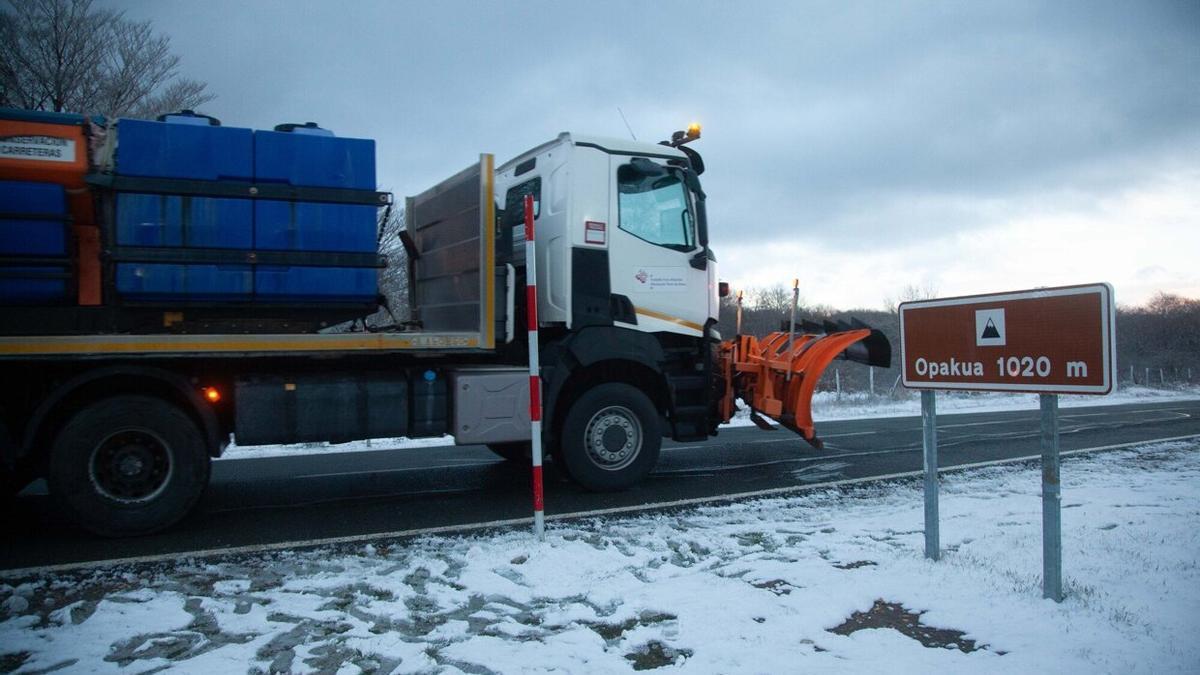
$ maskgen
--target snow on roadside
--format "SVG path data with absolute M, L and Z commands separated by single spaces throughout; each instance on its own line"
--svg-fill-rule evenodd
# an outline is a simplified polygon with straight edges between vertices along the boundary
M 218 461 L 288 456 L 306 454 L 357 452 L 387 450 L 397 450 L 454 445 L 454 437 L 447 435 L 438 437 L 413 439 L 404 437 L 372 439 L 336 444 L 330 443 L 306 443 L 254 446 L 238 446 L 235 442 L 229 445 Z
M 397 450 L 454 445 L 453 436 L 417 439 L 401 438 L 374 439 L 340 444 L 310 443 L 283 445 L 247 446 L 229 445 L 221 459 L 229 460 L 337 452 L 359 452 L 377 450 Z M 885 417 L 915 416 L 920 414 L 919 396 L 912 396 L 898 400 L 885 397 L 871 397 L 863 393 L 845 394 L 840 401 L 834 392 L 818 392 L 814 397 L 813 406 L 814 418 L 817 422 L 838 420 Z M 1039 398 L 1034 394 L 988 393 L 939 393 L 937 406 L 940 413 L 968 412 L 978 413 L 1017 410 L 1037 410 Z M 1173 400 L 1200 400 L 1200 386 L 1177 389 L 1158 389 L 1143 387 L 1128 387 L 1106 396 L 1062 396 L 1059 403 L 1063 407 L 1102 405 L 1115 405 Z M 753 425 L 744 406 L 740 404 L 741 409 L 727 426 L 738 427 Z
M 641 516 L 555 523 L 541 546 L 525 530 L 464 537 L 441 537 L 130 568 L 0 582 L 0 666 L 19 673 L 60 666 L 106 672 L 174 667 L 186 672 L 263 671 L 392 672 L 619 672 L 659 666 L 690 672 L 1050 672 L 1197 672 L 1200 659 L 1200 442 L 1191 441 L 1065 459 L 1062 467 L 1066 601 L 1060 605 L 1040 598 L 1041 538 L 1040 474 L 1035 466 L 1001 467 L 946 475 L 941 499 L 944 558 L 937 564 L 923 559 L 920 485 L 910 481 Z
M 904 398 L 872 397 L 865 393 L 843 394 L 840 401 L 834 392 L 822 391 L 815 394 L 813 402 L 814 419 L 818 422 L 851 419 L 912 416 L 920 416 L 920 399 L 914 392 L 908 392 Z M 936 405 L 938 413 L 981 413 L 1039 409 L 1038 394 L 991 392 L 938 392 Z M 1171 401 L 1200 400 L 1200 385 L 1169 389 L 1162 389 L 1133 386 L 1123 388 L 1104 396 L 1063 395 L 1058 398 L 1061 408 L 1119 405 Z M 731 426 L 751 426 L 747 412 L 740 412 L 731 422 Z

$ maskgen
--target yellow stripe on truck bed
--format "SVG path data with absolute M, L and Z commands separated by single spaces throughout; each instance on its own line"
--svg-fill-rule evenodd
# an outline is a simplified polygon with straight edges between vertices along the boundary
M 477 334 L 438 333 L 434 334 L 369 334 L 287 335 L 157 335 L 0 337 L 0 357 L 72 355 L 105 355 L 249 353 L 279 353 L 429 350 L 438 349 L 474 349 L 480 347 Z

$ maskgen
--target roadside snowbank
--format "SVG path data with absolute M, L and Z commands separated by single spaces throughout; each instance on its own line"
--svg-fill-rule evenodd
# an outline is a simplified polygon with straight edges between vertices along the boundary
M 619 672 L 662 665 L 696 673 L 779 672 L 1197 672 L 1200 655 L 1200 442 L 1166 444 L 1063 460 L 1063 516 L 1066 601 L 1060 605 L 1040 598 L 1040 475 L 1035 467 L 999 467 L 945 476 L 941 504 L 944 559 L 937 564 L 923 559 L 920 485 L 914 481 L 626 518 L 554 523 L 545 544 L 538 545 L 526 531 L 423 539 L 44 577 L 0 583 L 0 666 L 22 673 L 57 666 L 106 672 L 174 667 L 187 672 L 264 671 L 391 672 Z

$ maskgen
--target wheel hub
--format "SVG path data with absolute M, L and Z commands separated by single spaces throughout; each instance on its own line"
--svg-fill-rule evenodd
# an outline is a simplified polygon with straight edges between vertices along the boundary
M 642 431 L 640 422 L 630 410 L 622 406 L 609 406 L 595 413 L 589 422 L 585 432 L 585 439 L 589 457 L 595 465 L 603 469 L 613 471 L 622 469 L 630 465 L 639 455 L 642 445 Z
M 134 477 L 141 472 L 145 464 L 141 458 L 129 454 L 121 459 L 119 469 L 123 477 Z
M 144 502 L 154 498 L 165 488 L 173 468 L 167 444 L 155 434 L 146 429 L 133 429 L 116 432 L 99 443 L 93 451 L 89 465 L 89 478 L 97 491 L 112 500 L 124 503 Z

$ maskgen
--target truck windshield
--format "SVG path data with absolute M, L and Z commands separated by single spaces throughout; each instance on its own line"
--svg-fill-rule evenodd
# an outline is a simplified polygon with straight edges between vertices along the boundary
M 642 166 L 627 164 L 618 169 L 619 228 L 650 243 L 682 251 L 692 251 L 696 246 L 695 230 L 685 187 L 681 178 L 675 171 L 660 167 L 661 171 L 646 171 Z

